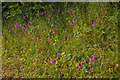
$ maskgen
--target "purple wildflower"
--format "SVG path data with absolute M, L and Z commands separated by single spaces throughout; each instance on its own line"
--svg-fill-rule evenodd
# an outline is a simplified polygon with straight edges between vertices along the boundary
M 77 68 L 77 71 L 79 71 L 79 68 Z
M 95 64 L 95 61 L 93 61 L 93 64 Z
M 14 30 L 14 28 L 11 29 Z
M 90 71 L 93 72 L 93 70 Z
M 36 39 L 34 37 L 31 39 Z
M 32 23 L 33 22 L 29 23 L 32 24 Z
M 42 12 L 42 14 L 43 14 L 43 13 Z
M 49 40 L 49 36 L 47 39 Z
M 20 23 L 20 28 L 22 26 Z
M 24 17 L 25 19 L 25 16 Z
M 40 50 L 39 48 L 38 51 Z
M 89 33 L 89 38 L 91 36 Z
M 90 63 L 92 60 L 92 58 L 90 58 L 89 61 Z
M 65 12 L 61 13 L 64 14 L 64 13 Z
M 28 25 L 29 27 L 29 24 Z
M 89 40 L 88 43 L 90 42 Z
M 52 13 L 52 12 L 51 11 L 51 13 Z
M 15 28 L 17 29 L 17 25 Z
M 71 42 L 70 40 L 69 42 Z
M 104 11 L 107 12 L 107 10 Z
M 102 58 L 102 56 L 99 57 Z
M 70 16 L 72 13 L 73 12 L 70 12 Z
M 37 15 L 40 16 L 40 14 Z
M 70 14 L 69 16 L 71 16 Z
M 28 18 L 28 15 L 27 16 Z
M 55 34 L 55 32 L 52 33 Z
M 93 56 L 93 60 L 97 59 L 96 58 L 96 56 Z
M 11 32 L 11 30 L 8 31 Z
M 47 16 L 50 17 L 50 16 L 51 15 Z
M 54 58 L 52 62 L 53 63 L 55 63 L 56 62 Z
M 75 20 L 72 22 L 75 23 Z
M 50 61 L 50 60 L 51 59 L 47 60 Z
M 60 12 L 60 10 L 57 11 Z
M 73 58 L 76 58 L 75 54 L 74 56 L 73 54 Z
M 39 38 L 36 39 L 39 40 Z
M 103 7 L 105 7 L 104 4 Z
M 45 14 L 45 11 L 44 12 Z
M 78 66 L 79 69 L 81 66 Z
M 75 60 L 72 62 L 77 62 Z
M 81 62 L 81 65 L 83 65 L 83 62 Z
M 57 28 L 57 25 L 55 25 L 55 28 Z
M 63 71 L 60 72 L 63 73 Z
M 42 51 L 45 52 L 45 50 Z
M 55 29 L 51 30 L 54 31 L 54 30 Z
M 103 9 L 104 8 L 101 8 L 101 12 Z
M 60 54 L 61 53 L 58 53 L 58 57 Z
M 93 70 L 93 68 L 90 68 L 90 70 Z
M 56 67 L 59 68 L 59 66 Z
M 49 36 L 47 39 L 49 40 Z
M 80 36 L 79 37 L 80 39 Z
M 96 34 L 93 35 L 96 36 Z
M 92 58 L 89 59 L 92 60 Z
M 22 32 L 21 33 L 22 35 Z
M 18 31 L 17 34 L 18 35 L 19 35 Z
M 72 26 L 72 22 L 70 25 Z
M 56 31 L 56 28 L 55 29 Z
M 91 67 L 91 65 L 88 66 Z
M 93 24 L 95 27 L 95 22 Z

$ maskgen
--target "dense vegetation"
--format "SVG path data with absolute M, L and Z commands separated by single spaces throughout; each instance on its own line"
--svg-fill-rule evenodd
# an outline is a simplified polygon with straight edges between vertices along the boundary
M 19 2 L 21 3 L 2 3 L 3 20 L 2 29 L 2 60 L 3 78 L 7 77 L 22 78 L 69 78 L 67 77 L 78 78 L 118 78 L 120 74 L 119 71 L 119 62 L 118 58 L 120 55 L 118 52 L 118 33 L 119 19 L 120 11 L 118 3 L 94 3 L 96 2 L 90 3 L 86 2 L 86 3 L 81 2 L 73 3 L 25 3 Z

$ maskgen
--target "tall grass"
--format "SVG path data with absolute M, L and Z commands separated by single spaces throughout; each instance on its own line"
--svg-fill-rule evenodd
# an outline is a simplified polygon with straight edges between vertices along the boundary
M 2 53 L 3 77 L 26 78 L 71 78 L 69 77 L 76 78 L 112 78 L 117 78 L 119 77 L 118 68 L 118 41 L 118 19 L 119 11 L 118 6 L 114 3 L 113 3 L 115 7 L 110 7 L 112 6 L 108 3 L 68 3 L 70 4 L 64 3 L 54 3 L 55 6 L 52 6 L 52 8 L 48 6 L 45 10 L 45 11 L 37 13 L 33 16 L 27 15 L 29 16 L 25 15 L 23 17 L 24 22 L 22 23 L 18 16 L 17 21 L 13 21 L 13 20 L 8 21 L 8 24 L 4 24 L 2 30 L 3 31 L 2 38 Z M 25 21 L 27 18 L 30 18 L 30 21 L 28 22 Z M 92 61 L 89 61 L 90 58 L 92 58 Z M 63 4 L 63 6 L 59 5 Z M 35 13 L 31 13 L 29 14 L 33 14 Z M 20 28 L 20 24 L 22 25 Z M 75 58 L 72 56 L 76 56 Z M 95 59 L 92 57 L 96 57 Z M 55 59 L 55 61 L 52 60 Z M 60 53 L 59 55 L 57 54 Z M 92 67 L 89 66 L 91 65 Z

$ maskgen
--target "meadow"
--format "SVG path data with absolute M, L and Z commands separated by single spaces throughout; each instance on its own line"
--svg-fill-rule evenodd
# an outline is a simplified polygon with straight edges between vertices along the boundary
M 8 77 L 17 78 L 119 78 L 120 73 L 118 56 L 119 58 L 118 47 L 118 30 L 119 18 L 120 12 L 119 7 L 116 3 L 112 3 L 112 6 L 109 2 L 103 3 L 94 3 L 96 2 L 86 3 L 81 2 L 79 3 L 23 3 L 27 5 L 27 4 L 34 5 L 30 7 L 25 6 L 27 7 L 19 6 L 18 7 L 18 3 L 14 3 L 18 8 L 18 10 L 22 7 L 24 8 L 24 14 L 20 13 L 19 11 L 16 13 L 13 5 L 11 6 L 7 5 L 11 3 L 4 3 L 2 7 L 3 9 L 3 13 L 2 36 L 2 71 L 3 78 L 10 78 Z M 9 15 L 6 15 L 8 11 L 4 11 L 6 6 L 9 6 L 9 11 Z M 39 11 L 38 7 L 43 7 Z M 7 17 L 10 16 L 12 17 Z

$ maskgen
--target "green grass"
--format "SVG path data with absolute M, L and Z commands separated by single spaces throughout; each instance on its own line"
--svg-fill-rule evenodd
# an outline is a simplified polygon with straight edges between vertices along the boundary
M 10 20 L 8 24 L 4 25 L 3 24 L 2 31 L 3 31 L 2 36 L 2 63 L 3 77 L 26 78 L 71 78 L 69 77 L 76 78 L 74 77 L 81 78 L 117 78 L 119 77 L 118 60 L 119 53 L 118 52 L 118 38 L 117 40 L 118 32 L 117 30 L 118 26 L 118 16 L 119 12 L 118 7 L 112 8 L 105 3 L 89 3 L 89 5 L 87 8 L 86 13 L 84 7 L 81 8 L 77 2 L 77 4 L 73 6 L 68 9 L 69 6 L 66 6 L 63 11 L 59 6 L 60 12 L 59 14 L 58 9 L 51 9 L 47 8 L 46 13 L 42 15 L 38 16 L 38 14 L 37 13 L 35 17 L 30 17 L 32 18 L 30 26 L 24 26 L 28 24 L 26 23 L 21 23 L 23 27 L 19 27 L 20 23 L 19 21 L 14 22 L 15 21 Z M 95 60 L 95 64 L 92 64 L 93 72 L 90 71 L 89 62 L 89 58 L 92 58 L 94 55 L 98 58 Z M 79 66 L 82 60 L 83 64 L 84 63 L 81 67 L 79 71 L 77 71 L 78 64 Z M 56 32 L 54 35 L 52 30 L 54 29 L 55 25 L 57 25 L 57 27 L 55 31 Z M 57 61 L 55 63 L 51 63 L 53 58 Z M 73 55 L 77 55 L 75 59 L 74 60 Z M 72 12 L 71 16 L 69 16 L 70 11 L 71 12 Z M 48 18 L 49 14 L 52 17 Z M 93 25 L 94 21 L 97 24 Z M 15 29 L 15 27 L 16 26 L 19 28 Z M 75 63 L 72 61 L 76 60 L 76 62 Z M 101 11 L 101 8 L 103 8 L 103 11 Z M 63 15 L 62 12 L 66 12 Z M 74 19 L 76 23 L 73 23 Z M 26 31 L 24 31 L 24 28 L 26 28 Z M 18 36 L 16 32 L 19 32 Z M 60 53 L 60 56 L 58 56 L 58 53 Z M 48 59 L 50 59 L 50 62 L 48 62 Z M 57 66 L 61 66 L 58 69 Z M 13 21 L 13 25 L 11 25 L 11 24 Z M 14 30 L 11 29 L 14 27 Z M 21 35 L 20 31 L 21 32 L 23 32 Z M 52 14 L 49 12 L 53 12 Z M 72 23 L 72 27 L 70 24 Z M 89 34 L 91 35 L 89 38 Z M 35 39 L 31 38 L 35 37 Z M 47 39 L 49 36 L 49 40 Z M 105 5 L 105 7 L 102 6 Z M 107 12 L 104 11 L 107 10 Z M 11 30 L 11 32 L 8 31 Z M 96 34 L 96 36 L 93 35 Z M 39 40 L 36 39 L 39 38 Z M 40 49 L 40 51 L 37 50 Z M 102 56 L 102 58 L 99 57 Z M 60 72 L 63 71 L 63 73 Z

